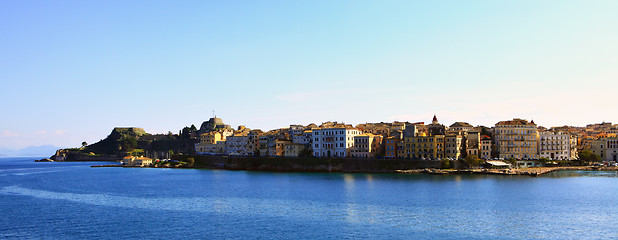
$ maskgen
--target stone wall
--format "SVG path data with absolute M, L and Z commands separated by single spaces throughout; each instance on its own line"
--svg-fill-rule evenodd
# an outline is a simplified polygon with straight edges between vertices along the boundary
M 236 170 L 275 171 L 312 172 L 365 172 L 388 173 L 400 170 L 430 168 L 437 168 L 441 165 L 439 161 L 430 161 L 399 159 L 394 159 L 340 158 L 291 157 L 247 157 L 225 156 L 203 155 L 174 155 L 172 159 L 183 161 L 190 157 L 194 158 L 195 164 L 198 167 L 216 168 Z

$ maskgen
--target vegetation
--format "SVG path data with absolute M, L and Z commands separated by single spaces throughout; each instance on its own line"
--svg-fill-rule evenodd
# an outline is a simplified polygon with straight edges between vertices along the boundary
M 507 159 L 506 162 L 509 162 L 507 163 L 511 164 L 511 166 L 515 167 L 517 163 L 517 160 L 513 157 L 511 157 Z
M 193 154 L 195 145 L 199 140 L 194 137 L 196 130 L 195 126 L 186 127 L 185 136 L 188 138 L 183 138 L 179 135 L 175 135 L 170 132 L 166 135 L 155 135 L 147 134 L 142 128 L 114 128 L 106 138 L 88 146 L 86 142 L 82 142 L 82 147 L 74 150 L 80 152 L 84 154 L 95 155 L 113 155 L 120 156 L 126 154 L 136 156 L 145 155 L 146 152 L 170 152 L 188 154 Z M 139 153 L 134 151 L 139 149 Z
M 451 160 L 446 159 L 442 159 L 440 165 L 441 168 L 444 169 L 448 169 L 453 167 L 453 164 Z
M 548 160 L 550 159 L 543 157 L 539 159 L 539 162 L 543 164 L 544 165 L 548 163 L 550 161 Z
M 120 140 L 120 148 L 123 150 L 128 152 L 134 150 L 136 147 L 137 149 L 137 139 L 134 137 L 125 137 Z
M 460 159 L 460 164 L 465 167 L 468 168 L 474 168 L 479 166 L 482 161 L 475 155 L 469 155 L 462 159 Z
M 579 158 L 583 165 L 584 164 L 588 164 L 596 162 L 601 162 L 602 159 L 601 158 L 599 155 L 595 154 L 588 150 L 584 150 L 579 152 Z
M 487 127 L 483 126 L 481 128 L 481 133 L 480 131 L 481 137 L 484 135 L 490 136 L 491 138 L 492 134 Z

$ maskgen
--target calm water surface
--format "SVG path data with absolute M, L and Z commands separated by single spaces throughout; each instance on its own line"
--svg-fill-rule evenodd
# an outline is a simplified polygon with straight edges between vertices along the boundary
M 458 175 L 445 176 L 370 174 L 275 173 L 214 170 L 177 169 L 90 168 L 94 163 L 34 163 L 32 158 L 0 158 L 0 238 L 105 239 L 149 238 L 248 239 L 450 239 L 607 239 L 618 238 L 618 172 L 560 172 L 537 178 L 525 177 Z

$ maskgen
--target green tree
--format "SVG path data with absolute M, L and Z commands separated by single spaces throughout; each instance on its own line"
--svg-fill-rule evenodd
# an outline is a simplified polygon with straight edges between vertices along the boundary
M 506 160 L 509 164 L 511 164 L 512 167 L 516 167 L 515 166 L 517 162 L 517 160 L 513 157 L 511 157 Z
M 85 142 L 82 142 L 82 147 L 86 147 L 87 146 L 87 142 L 83 141 Z
M 137 148 L 137 139 L 134 137 L 125 137 L 120 141 L 120 145 L 123 151 L 131 151 Z
M 469 168 L 477 167 L 480 164 L 481 160 L 475 155 L 469 155 L 464 158 L 465 165 Z
M 589 150 L 584 150 L 579 152 L 579 159 L 585 164 L 589 164 L 593 162 L 599 162 L 601 161 L 601 157 L 598 155 L 594 153 L 593 153 Z
M 540 163 L 542 163 L 544 165 L 548 163 L 549 161 L 549 159 L 544 157 L 543 157 L 539 159 Z

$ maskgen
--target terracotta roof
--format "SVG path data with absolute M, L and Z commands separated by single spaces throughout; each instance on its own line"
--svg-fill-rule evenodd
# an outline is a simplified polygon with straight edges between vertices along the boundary
M 497 125 L 536 125 L 532 122 L 529 122 L 526 120 L 515 118 L 516 119 L 505 121 L 501 121 L 497 123 L 495 124 Z
M 450 124 L 451 129 L 453 127 L 473 127 L 472 125 L 466 122 L 456 122 L 451 125 Z

